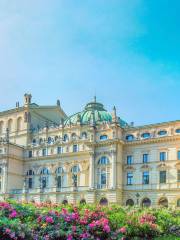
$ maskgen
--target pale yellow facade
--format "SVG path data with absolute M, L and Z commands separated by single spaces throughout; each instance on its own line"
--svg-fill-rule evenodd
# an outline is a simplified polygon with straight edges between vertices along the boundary
M 59 100 L 55 106 L 42 106 L 32 103 L 30 94 L 24 94 L 24 105 L 21 108 L 16 102 L 16 108 L 2 112 L 0 112 L 0 199 L 11 198 L 22 200 L 41 202 L 43 201 L 76 203 L 81 202 L 108 204 L 106 203 L 149 205 L 157 205 L 161 204 L 171 206 L 180 206 L 180 121 L 174 121 L 170 122 L 136 127 L 132 124 L 128 124 L 116 115 L 116 109 L 113 108 L 112 113 L 108 113 L 102 104 L 96 102 L 96 99 L 86 105 L 83 111 L 68 117 L 61 107 Z

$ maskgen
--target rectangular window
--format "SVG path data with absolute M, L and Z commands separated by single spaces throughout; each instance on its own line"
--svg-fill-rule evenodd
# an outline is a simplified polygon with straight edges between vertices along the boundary
M 177 159 L 180 160 L 180 149 L 177 153 Z
M 77 152 L 78 150 L 78 145 L 73 145 L 73 152 Z
M 177 173 L 177 181 L 180 182 L 180 170 L 178 170 Z
M 106 174 L 107 173 L 103 172 L 101 174 L 101 185 L 106 185 Z
M 166 171 L 160 171 L 160 183 L 166 183 Z
M 32 151 L 29 151 L 28 155 L 30 159 L 31 157 L 32 159 Z
M 127 185 L 132 185 L 133 183 L 133 173 L 129 172 L 128 174 L 127 172 Z
M 149 184 L 149 172 L 143 172 L 143 184 Z
M 143 163 L 148 163 L 149 159 L 149 154 L 143 154 Z
M 62 153 L 62 148 L 63 147 L 59 146 L 57 148 L 57 153 L 60 154 Z
M 31 190 L 32 186 L 32 178 L 29 178 L 28 186 Z
M 131 165 L 133 160 L 133 159 L 132 155 L 128 155 L 127 158 L 127 165 Z
M 167 153 L 165 152 L 160 152 L 160 161 L 166 161 L 167 157 Z
M 46 156 L 46 149 L 42 149 L 42 156 Z
M 57 179 L 57 187 L 60 188 L 62 187 L 62 176 L 58 176 Z

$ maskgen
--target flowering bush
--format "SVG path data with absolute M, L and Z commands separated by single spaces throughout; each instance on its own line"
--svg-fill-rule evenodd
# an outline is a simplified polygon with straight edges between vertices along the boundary
M 168 209 L 157 209 L 123 208 L 119 206 L 102 207 L 90 205 L 81 205 L 77 206 L 69 205 L 64 206 L 56 204 L 39 204 L 31 203 L 33 204 L 10 202 L 0 202 L 0 239 L 11 240 L 9 239 L 20 240 L 66 240 L 75 240 L 80 239 L 84 240 L 88 239 L 103 240 L 107 239 L 108 240 L 119 239 L 123 240 L 138 239 L 153 239 L 163 234 L 174 234 L 175 236 L 179 236 L 180 217 L 180 211 L 175 211 Z

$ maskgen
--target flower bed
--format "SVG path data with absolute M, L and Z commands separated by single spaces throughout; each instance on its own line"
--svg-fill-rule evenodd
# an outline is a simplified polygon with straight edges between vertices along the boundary
M 146 209 L 134 208 L 124 208 L 117 206 L 104 207 L 88 205 L 81 205 L 77 206 L 69 205 L 64 206 L 55 204 L 33 204 L 10 202 L 0 202 L 0 239 L 32 240 L 61 240 L 65 239 L 69 240 L 82 239 L 94 239 L 99 240 L 107 239 L 111 240 L 116 239 L 154 239 L 161 236 L 170 234 L 176 238 L 173 239 L 180 239 L 180 210 L 162 209 L 154 209 L 150 208 Z

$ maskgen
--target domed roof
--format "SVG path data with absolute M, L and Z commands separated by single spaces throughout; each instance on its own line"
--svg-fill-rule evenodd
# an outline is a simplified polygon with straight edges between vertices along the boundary
M 82 112 L 79 112 L 65 119 L 65 120 L 64 124 L 67 125 L 80 123 L 83 124 L 99 124 L 103 122 L 112 122 L 112 115 L 108 112 L 104 108 L 103 104 L 96 102 L 96 98 L 95 97 L 94 101 L 87 104 Z M 123 125 L 124 123 L 127 124 L 124 121 L 120 120 L 120 124 Z

